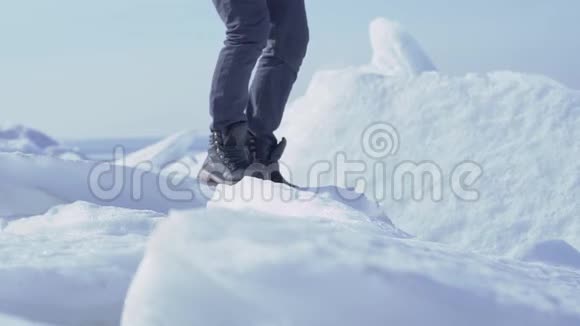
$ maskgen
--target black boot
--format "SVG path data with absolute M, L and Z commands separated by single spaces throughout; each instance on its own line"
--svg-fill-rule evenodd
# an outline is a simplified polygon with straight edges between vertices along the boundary
M 199 174 L 199 180 L 209 185 L 222 184 L 234 184 L 238 182 L 243 178 L 247 168 L 250 164 L 248 148 L 246 144 L 248 135 L 247 124 L 243 123 L 239 123 L 231 126 L 224 132 L 216 131 L 211 132 L 209 144 L 208 155 Z
M 286 181 L 280 172 L 279 163 L 287 144 L 285 137 L 278 143 L 277 139 L 273 136 L 256 136 L 249 132 L 248 147 L 250 154 L 251 166 L 249 167 L 250 175 L 257 178 L 265 180 L 269 180 L 276 183 L 281 183 L 293 186 L 293 185 Z

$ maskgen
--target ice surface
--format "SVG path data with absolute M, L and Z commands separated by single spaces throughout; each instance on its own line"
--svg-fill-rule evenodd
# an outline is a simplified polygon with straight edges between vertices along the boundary
M 56 207 L 43 215 L 8 222 L 0 232 L 0 311 L 15 315 L 59 325 L 118 325 L 124 297 L 130 282 L 143 254 L 143 250 L 147 237 L 162 216 L 158 213 L 99 206 L 82 202 Z
M 0 210 L 0 217 L 24 216 L 43 213 L 56 204 L 84 201 L 98 204 L 137 209 L 152 210 L 165 213 L 172 209 L 182 209 L 203 206 L 211 194 L 207 195 L 195 179 L 170 174 L 161 174 L 154 171 L 143 172 L 132 167 L 89 161 L 72 161 L 46 156 L 38 156 L 13 153 L 0 153 L 0 202 L 3 206 Z M 120 184 L 118 195 L 116 189 Z M 115 190 L 109 193 L 109 189 Z

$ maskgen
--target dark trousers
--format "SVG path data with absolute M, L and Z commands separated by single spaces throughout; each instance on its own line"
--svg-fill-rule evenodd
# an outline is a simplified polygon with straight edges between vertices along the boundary
M 210 96 L 210 113 L 213 119 L 212 130 L 226 130 L 230 125 L 247 121 L 250 131 L 259 136 L 269 136 L 279 127 L 286 104 L 306 52 L 309 39 L 309 33 L 304 0 L 213 0 L 215 6 L 226 27 L 226 39 L 215 69 Z M 249 85 L 252 73 L 256 66 L 256 71 L 251 85 Z

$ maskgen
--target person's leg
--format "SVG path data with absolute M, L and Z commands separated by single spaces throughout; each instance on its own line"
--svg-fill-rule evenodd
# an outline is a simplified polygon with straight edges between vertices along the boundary
M 270 30 L 270 21 L 267 0 L 213 0 L 215 6 L 226 27 L 226 38 L 223 49 L 221 50 L 215 70 L 211 87 L 210 100 L 210 113 L 213 119 L 211 126 L 211 130 L 222 131 L 235 124 L 246 121 L 245 110 L 249 99 L 248 88 L 252 71 L 266 44 Z
M 250 164 L 247 146 L 248 128 L 244 111 L 249 98 L 248 86 L 252 71 L 266 43 L 270 30 L 270 21 L 267 0 L 213 0 L 215 6 L 226 27 L 226 40 L 218 60 L 215 70 L 210 97 L 210 112 L 213 119 L 211 127 L 210 145 L 208 149 L 208 154 L 198 176 L 199 181 L 207 184 L 236 183 L 244 177 L 245 171 Z
M 249 146 L 252 163 L 250 169 L 254 177 L 270 180 L 274 182 L 290 184 L 282 175 L 279 170 L 279 162 L 286 146 L 285 138 L 279 144 L 273 132 L 279 127 L 287 101 L 306 53 L 309 37 L 309 33 L 304 0 L 268 0 L 271 28 L 268 44 L 261 57 L 252 84 L 246 113 L 250 131 Z
M 253 134 L 260 136 L 273 137 L 273 132 L 279 127 L 287 101 L 306 53 L 309 37 L 309 33 L 304 0 L 267 0 L 268 7 L 271 24 L 271 29 L 267 46 L 263 53 L 258 65 L 250 91 L 250 97 L 246 111 L 249 127 Z

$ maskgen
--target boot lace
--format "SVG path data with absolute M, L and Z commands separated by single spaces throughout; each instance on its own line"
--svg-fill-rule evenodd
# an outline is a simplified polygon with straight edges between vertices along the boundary
M 209 140 L 210 146 L 215 148 L 216 153 L 221 161 L 226 167 L 232 171 L 245 167 L 249 164 L 245 147 L 243 146 L 224 146 L 222 136 L 218 133 L 212 133 Z

